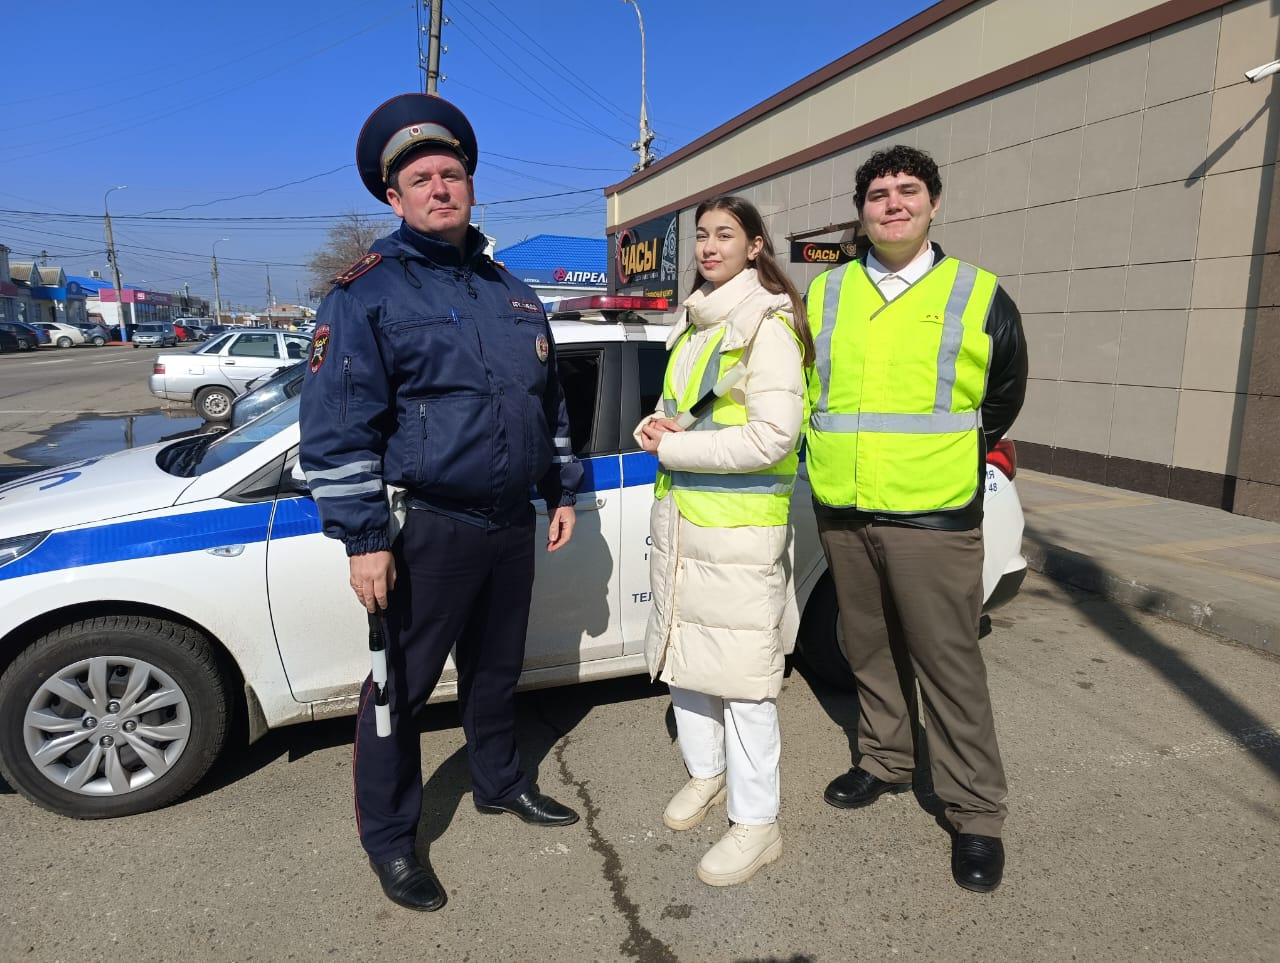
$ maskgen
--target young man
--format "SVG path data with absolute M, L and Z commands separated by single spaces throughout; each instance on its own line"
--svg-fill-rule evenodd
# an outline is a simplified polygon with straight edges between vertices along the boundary
M 954 831 L 952 874 L 960 886 L 981 892 L 993 891 L 1002 879 L 1006 787 L 978 637 L 982 590 L 982 523 L 985 453 L 1009 429 L 1023 402 L 1028 365 L 1019 313 L 993 274 L 949 257 L 927 238 L 943 189 L 937 167 L 927 153 L 898 145 L 870 157 L 856 173 L 855 205 L 873 249 L 862 258 L 820 275 L 809 288 L 807 303 L 817 355 L 808 386 L 812 412 L 808 437 L 808 465 L 821 539 L 834 582 L 849 659 L 860 697 L 859 765 L 832 781 L 823 795 L 833 807 L 856 808 L 910 787 L 914 765 L 915 682 L 922 693 L 933 782 Z
M 550 328 L 536 294 L 485 256 L 485 239 L 470 223 L 478 145 L 470 124 L 458 108 L 438 97 L 411 93 L 390 99 L 371 114 L 357 141 L 357 165 L 364 184 L 378 200 L 388 202 L 403 224 L 341 276 L 320 307 L 301 404 L 301 462 L 328 536 L 343 541 L 356 600 L 371 613 L 385 609 L 392 735 L 378 738 L 367 679 L 360 704 L 353 766 L 359 833 L 387 897 L 417 911 L 439 909 L 445 892 L 414 852 L 422 798 L 420 736 L 412 714 L 430 694 L 456 641 L 459 706 L 467 742 L 476 808 L 485 813 L 510 813 L 535 825 L 569 825 L 578 815 L 536 789 L 522 770 L 514 737 L 514 689 L 522 667 L 534 568 L 534 515 L 528 493 L 535 485 L 551 510 L 548 552 L 568 544 L 574 525 L 573 503 L 583 469 L 573 456 Z M 408 510 L 397 539 L 389 534 L 388 484 L 407 491 Z

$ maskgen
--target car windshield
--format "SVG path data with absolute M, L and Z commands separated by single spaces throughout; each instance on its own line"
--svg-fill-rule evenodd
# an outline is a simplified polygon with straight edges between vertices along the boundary
M 197 477 L 221 467 L 298 421 L 300 396 L 296 396 L 241 427 L 222 434 L 206 434 L 189 437 L 163 449 L 157 457 L 157 465 L 167 473 L 181 477 Z
M 232 334 L 225 334 L 213 340 L 207 341 L 198 348 L 194 349 L 193 353 L 202 354 L 217 354 L 224 348 L 233 336 Z

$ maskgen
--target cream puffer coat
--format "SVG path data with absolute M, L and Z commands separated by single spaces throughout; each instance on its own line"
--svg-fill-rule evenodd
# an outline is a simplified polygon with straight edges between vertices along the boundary
M 651 678 L 659 678 L 671 685 L 734 700 L 776 699 L 782 686 L 784 665 L 781 626 L 788 591 L 784 562 L 789 526 L 702 528 L 682 517 L 671 495 L 655 502 L 651 517 L 652 546 L 650 560 L 653 604 L 646 631 L 646 656 Z M 748 372 L 731 393 L 747 407 L 748 424 L 709 431 L 669 432 L 662 436 L 657 454 L 664 469 L 730 473 L 757 471 L 777 463 L 796 447 L 803 415 L 803 381 L 800 349 L 789 327 L 790 298 L 765 291 L 753 269 L 747 269 L 714 291 L 704 285 L 685 302 L 685 313 L 667 341 L 669 349 L 690 324 L 695 330 L 676 358 L 672 375 L 676 396 L 680 398 L 696 360 L 709 338 L 726 325 L 722 349 L 745 348 L 741 359 Z M 646 421 L 662 414 L 660 409 L 636 427 L 636 439 Z

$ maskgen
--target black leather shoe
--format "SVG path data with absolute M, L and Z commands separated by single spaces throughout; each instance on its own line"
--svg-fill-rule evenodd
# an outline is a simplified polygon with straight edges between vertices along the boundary
M 384 863 L 370 863 L 387 897 L 397 904 L 410 909 L 421 911 L 436 911 L 446 903 L 445 893 L 433 876 L 412 854 Z
M 1004 850 L 1002 840 L 997 837 L 960 833 L 954 837 L 952 853 L 952 870 L 954 879 L 959 886 L 975 892 L 991 892 L 1000 885 L 1004 866 Z
M 480 813 L 491 814 L 509 813 L 517 816 L 526 823 L 544 826 L 566 826 L 577 822 L 579 817 L 576 812 L 533 788 L 505 803 L 488 805 L 476 804 L 476 808 Z
M 912 788 L 910 783 L 891 783 L 883 781 L 857 766 L 831 781 L 824 792 L 824 800 L 831 805 L 841 808 L 860 808 L 870 804 L 883 794 L 894 794 L 904 792 Z

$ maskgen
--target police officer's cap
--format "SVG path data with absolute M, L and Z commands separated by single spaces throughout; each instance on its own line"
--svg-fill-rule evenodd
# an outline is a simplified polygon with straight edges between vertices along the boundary
M 367 119 L 357 140 L 357 166 L 361 179 L 372 195 L 385 204 L 389 172 L 410 150 L 425 145 L 441 146 L 457 154 L 469 175 L 474 174 L 477 162 L 477 146 L 474 132 L 465 115 L 453 103 L 434 95 L 413 93 L 396 96 L 379 106 Z

